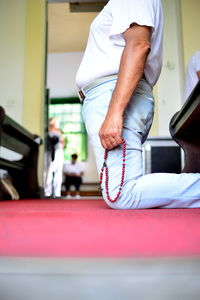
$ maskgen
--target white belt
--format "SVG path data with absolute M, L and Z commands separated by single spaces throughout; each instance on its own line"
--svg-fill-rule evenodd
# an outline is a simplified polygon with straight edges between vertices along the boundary
M 103 84 L 117 79 L 117 74 L 115 74 L 111 75 L 105 76 L 95 80 L 86 86 L 81 89 L 78 93 L 79 97 L 81 102 L 83 103 L 84 99 L 86 98 L 86 94 L 91 90 L 96 87 Z

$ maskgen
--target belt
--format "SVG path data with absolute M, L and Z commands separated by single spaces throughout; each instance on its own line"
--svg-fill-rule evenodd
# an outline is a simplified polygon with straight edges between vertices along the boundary
M 96 87 L 108 82 L 113 81 L 117 79 L 117 74 L 115 74 L 111 75 L 105 76 L 95 80 L 86 86 L 81 89 L 78 93 L 79 97 L 81 102 L 83 103 L 84 99 L 86 98 L 86 94 L 91 90 Z

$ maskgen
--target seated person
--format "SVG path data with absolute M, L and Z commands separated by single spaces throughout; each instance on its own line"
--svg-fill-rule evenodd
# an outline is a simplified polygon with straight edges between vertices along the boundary
M 71 185 L 73 185 L 75 186 L 76 194 L 76 198 L 80 198 L 80 186 L 82 182 L 83 170 L 81 163 L 77 162 L 78 156 L 77 154 L 72 154 L 71 157 L 71 162 L 68 164 L 64 164 L 63 171 L 63 172 L 65 176 L 65 187 L 67 192 L 67 196 L 68 198 L 71 197 L 70 190 Z

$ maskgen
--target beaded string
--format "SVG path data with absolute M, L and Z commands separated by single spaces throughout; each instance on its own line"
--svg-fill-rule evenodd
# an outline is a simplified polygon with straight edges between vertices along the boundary
M 122 170 L 121 181 L 119 186 L 119 190 L 115 198 L 113 199 L 112 200 L 109 194 L 109 176 L 107 162 L 106 162 L 108 155 L 109 150 L 105 150 L 104 155 L 104 162 L 102 168 L 101 168 L 99 184 L 101 188 L 103 178 L 104 168 L 105 170 L 105 177 L 106 175 L 105 182 L 105 186 L 107 198 L 110 202 L 115 202 L 119 199 L 122 189 L 124 181 L 125 171 L 126 152 L 126 144 L 124 138 L 123 140 L 123 145 L 122 162 Z M 102 191 L 102 188 L 101 189 Z

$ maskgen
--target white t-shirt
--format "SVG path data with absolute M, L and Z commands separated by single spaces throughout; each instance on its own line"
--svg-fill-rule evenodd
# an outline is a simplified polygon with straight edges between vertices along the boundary
M 130 26 L 132 23 L 136 23 L 140 25 L 144 25 L 152 27 L 151 42 L 151 51 L 148 56 L 145 68 L 145 76 L 150 85 L 153 86 L 156 82 L 161 72 L 162 60 L 162 44 L 163 22 L 163 17 L 161 1 L 159 0 L 110 0 L 107 4 L 94 20 L 91 25 L 87 46 L 80 66 L 76 78 L 76 82 L 79 89 L 87 85 L 96 79 L 101 77 L 118 73 L 121 56 L 125 45 L 123 34 Z
M 187 100 L 187 99 L 198 82 L 199 80 L 197 73 L 199 70 L 200 72 L 200 51 L 197 51 L 190 59 L 187 66 L 186 76 L 185 87 L 185 100 Z
M 84 169 L 81 163 L 77 162 L 75 164 L 69 163 L 65 163 L 63 167 L 63 172 L 66 173 L 74 173 L 79 176 L 81 175 L 81 174 L 84 170 Z

